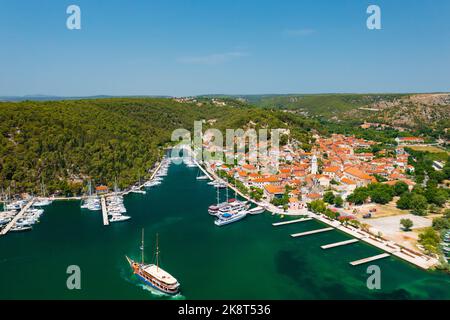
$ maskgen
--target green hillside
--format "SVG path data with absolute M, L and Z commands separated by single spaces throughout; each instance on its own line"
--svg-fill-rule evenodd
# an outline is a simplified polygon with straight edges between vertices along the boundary
M 330 117 L 341 114 L 348 111 L 362 107 L 381 101 L 390 101 L 401 96 L 396 94 L 384 94 L 380 95 L 376 94 L 319 94 L 315 95 L 279 95 L 245 96 L 243 98 L 256 105 L 266 108 L 299 109 L 312 116 L 319 116 Z
M 310 120 L 280 111 L 270 111 L 259 108 L 242 105 L 215 106 L 206 100 L 201 103 L 177 103 L 173 99 L 137 98 L 119 98 L 85 100 L 0 102 L 0 187 L 5 189 L 10 187 L 12 192 L 26 191 L 36 193 L 42 180 L 49 191 L 64 194 L 78 193 L 89 178 L 97 184 L 104 183 L 112 186 L 116 177 L 121 188 L 137 182 L 139 176 L 145 177 L 146 172 L 162 154 L 162 146 L 169 142 L 173 130 L 179 128 L 192 130 L 195 120 L 214 120 L 214 127 L 221 129 L 230 128 L 235 129 L 248 127 L 289 128 L 296 137 L 305 143 L 309 142 L 309 129 L 313 126 Z

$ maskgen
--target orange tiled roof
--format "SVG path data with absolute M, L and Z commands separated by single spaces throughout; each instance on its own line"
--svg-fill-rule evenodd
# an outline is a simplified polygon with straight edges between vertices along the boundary
M 354 167 L 350 167 L 344 170 L 348 174 L 363 180 L 372 180 L 373 177 L 372 177 L 358 169 L 359 168 Z
M 248 175 L 247 172 L 243 171 L 238 171 L 239 176 L 244 177 L 246 177 Z
M 424 141 L 424 139 L 423 138 L 415 137 L 403 137 L 399 138 L 399 140 L 404 141 Z
M 284 188 L 280 186 L 272 185 L 269 184 L 269 185 L 264 186 L 265 190 L 271 194 L 280 194 L 284 193 L 285 189 Z
M 325 167 L 323 171 L 326 172 L 334 172 L 332 173 L 339 171 L 340 169 L 339 167 L 335 166 L 328 166 L 330 167 Z
M 346 178 L 342 178 L 341 181 L 341 182 L 345 184 L 352 185 L 356 184 L 356 182 L 350 179 Z

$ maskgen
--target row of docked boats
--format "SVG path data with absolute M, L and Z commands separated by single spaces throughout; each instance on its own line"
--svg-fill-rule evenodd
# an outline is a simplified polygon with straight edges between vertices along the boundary
M 197 166 L 194 161 L 191 157 L 184 157 L 183 159 L 183 163 L 188 167 L 192 167 L 192 168 Z
M 88 194 L 87 198 L 83 199 L 81 203 L 81 209 L 86 209 L 92 211 L 100 211 L 101 209 L 101 203 L 100 199 L 97 195 L 93 194 L 92 188 L 92 184 L 93 183 L 89 182 L 88 187 Z
M 114 195 L 106 198 L 106 206 L 108 214 L 108 218 L 110 223 L 121 222 L 131 219 L 131 217 L 123 214 L 127 212 L 127 211 L 123 203 L 123 196 L 117 194 L 117 193 Z
M 155 187 L 161 184 L 164 178 L 164 177 L 168 175 L 168 171 L 171 160 L 168 158 L 163 158 L 161 165 L 159 168 L 158 172 L 156 172 L 154 176 L 151 180 L 144 183 L 143 186 L 146 188 L 150 188 Z
M 43 199 L 31 200 L 19 200 L 10 202 L 6 201 L 4 204 L 4 210 L 0 212 L 0 229 L 4 228 L 13 221 L 13 220 L 19 213 L 30 201 L 34 201 L 31 207 L 27 208 L 25 212 L 23 212 L 21 217 L 15 221 L 13 226 L 8 231 L 15 232 L 28 231 L 32 230 L 32 226 L 39 222 L 40 218 L 44 212 L 43 206 L 44 207 L 49 205 L 53 202 L 49 199 L 41 198 Z
M 211 215 L 216 217 L 214 224 L 217 226 L 221 226 L 236 222 L 244 218 L 249 214 L 253 214 L 252 215 L 261 213 L 266 210 L 262 207 L 258 206 L 250 209 L 250 205 L 248 201 L 238 200 L 236 189 L 235 192 L 235 198 L 228 199 L 228 189 L 225 183 L 226 195 L 226 201 L 220 203 L 220 192 L 219 190 L 224 183 L 219 181 L 215 185 L 217 192 L 217 200 L 216 204 L 210 205 L 208 208 L 208 213 Z

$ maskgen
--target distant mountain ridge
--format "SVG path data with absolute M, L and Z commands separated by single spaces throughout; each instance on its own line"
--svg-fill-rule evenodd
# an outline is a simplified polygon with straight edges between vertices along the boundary
M 147 98 L 145 97 L 152 98 L 172 98 L 171 96 L 153 95 L 120 95 L 116 96 L 112 95 L 104 95 L 82 96 L 61 96 L 45 95 L 38 94 L 34 95 L 14 96 L 0 96 L 0 101 L 25 101 L 29 100 L 34 101 L 50 101 L 73 100 L 97 99 L 120 98 Z

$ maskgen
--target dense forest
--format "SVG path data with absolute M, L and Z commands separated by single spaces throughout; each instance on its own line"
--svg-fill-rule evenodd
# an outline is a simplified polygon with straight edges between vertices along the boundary
M 300 116 L 274 110 L 266 110 L 237 103 L 220 106 L 215 105 L 206 99 L 199 102 L 180 103 L 168 98 L 110 98 L 80 100 L 0 102 L 0 187 L 4 189 L 10 188 L 12 193 L 23 192 L 40 193 L 40 183 L 44 183 L 49 193 L 69 195 L 81 193 L 88 180 L 93 180 L 94 184 L 105 184 L 112 186 L 116 178 L 120 188 L 126 187 L 145 177 L 149 170 L 163 153 L 163 146 L 170 141 L 172 130 L 179 128 L 193 130 L 195 120 L 215 120 L 213 126 L 222 130 L 226 128 L 290 128 L 292 135 L 307 147 L 310 140 L 310 130 L 319 124 Z M 204 129 L 209 128 L 206 122 Z

